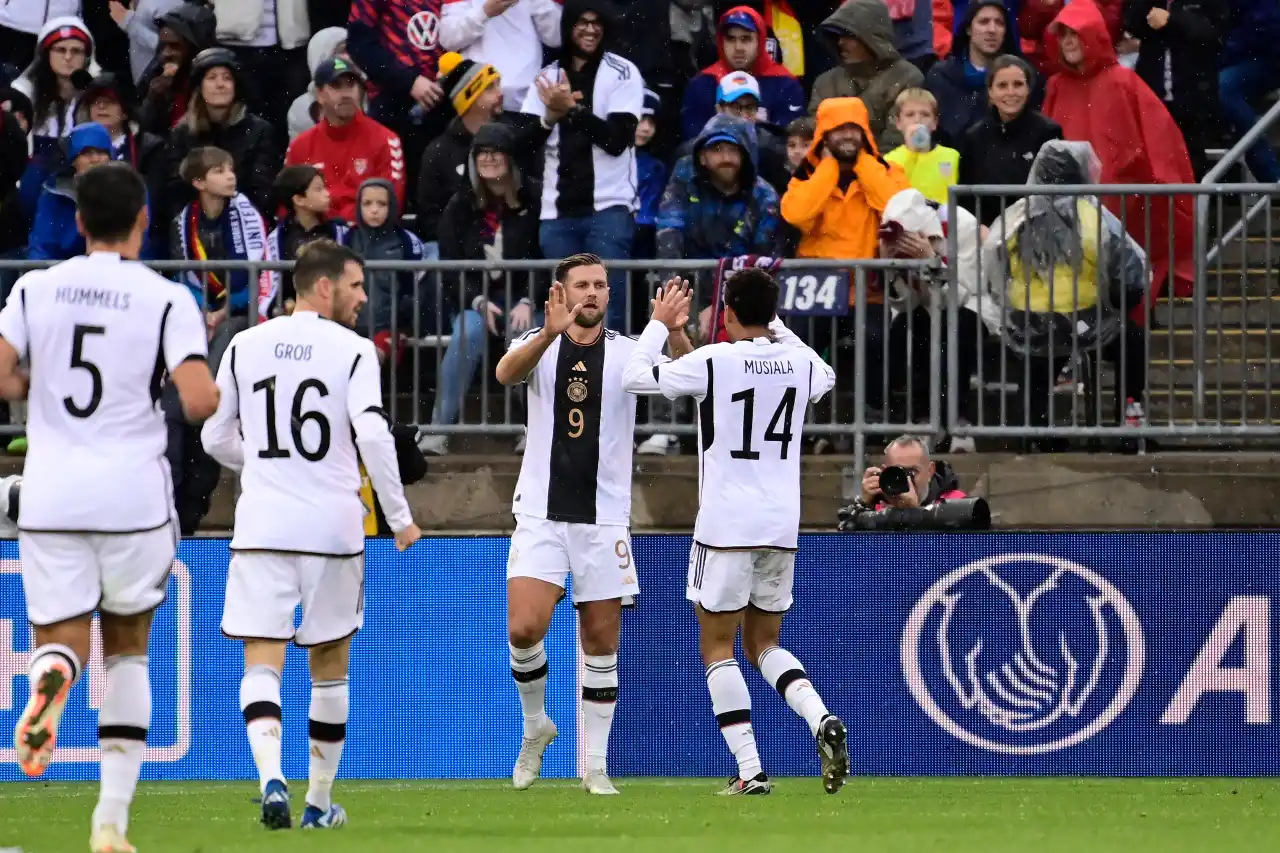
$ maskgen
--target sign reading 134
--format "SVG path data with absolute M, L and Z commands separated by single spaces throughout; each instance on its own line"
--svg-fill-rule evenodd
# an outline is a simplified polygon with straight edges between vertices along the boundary
M 780 277 L 781 288 L 779 314 L 794 316 L 827 316 L 844 315 L 848 313 L 849 275 L 846 270 L 820 270 L 788 269 Z

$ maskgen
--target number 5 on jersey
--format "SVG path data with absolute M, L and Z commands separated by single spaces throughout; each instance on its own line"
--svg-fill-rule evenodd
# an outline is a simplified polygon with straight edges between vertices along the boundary
M 84 357 L 85 337 L 92 335 L 105 335 L 106 327 L 76 324 L 74 328 L 70 365 L 72 369 L 83 369 L 88 373 L 91 383 L 91 390 L 87 405 L 81 406 L 69 395 L 62 400 L 67 413 L 76 418 L 86 419 L 93 415 L 102 402 L 103 390 L 103 377 L 98 366 Z

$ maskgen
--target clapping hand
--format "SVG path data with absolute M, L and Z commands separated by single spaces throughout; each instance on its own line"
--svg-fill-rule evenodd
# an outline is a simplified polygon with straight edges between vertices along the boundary
M 560 120 L 580 102 L 583 97 L 581 93 L 572 91 L 566 74 L 562 69 L 558 82 L 550 82 L 540 75 L 535 78 L 535 82 L 540 98 L 546 107 L 547 121 L 553 123 Z
M 543 331 L 548 337 L 553 338 L 567 331 L 574 324 L 583 309 L 580 303 L 570 307 L 564 286 L 558 282 L 553 284 L 548 299 L 545 304 L 545 317 Z
M 688 323 L 691 301 L 690 287 L 688 282 L 675 276 L 666 283 L 651 302 L 652 319 L 663 323 L 670 332 L 677 332 Z

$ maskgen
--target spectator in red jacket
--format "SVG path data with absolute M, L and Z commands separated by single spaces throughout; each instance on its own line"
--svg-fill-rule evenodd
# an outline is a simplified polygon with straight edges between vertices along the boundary
M 1100 184 L 1190 184 L 1196 181 L 1183 138 L 1167 108 L 1135 72 L 1119 64 L 1103 15 L 1092 0 L 1074 0 L 1055 19 L 1046 32 L 1045 45 L 1049 61 L 1062 70 L 1049 80 L 1043 114 L 1061 125 L 1065 139 L 1090 142 L 1102 164 Z M 1145 197 L 1129 195 L 1123 198 L 1108 196 L 1104 203 L 1125 222 L 1130 235 L 1148 252 L 1152 269 L 1151 299 L 1158 299 L 1172 272 L 1176 295 L 1190 296 L 1194 280 L 1194 202 L 1192 197 Z M 1133 321 L 1144 322 L 1140 307 Z M 1174 204 L 1171 234 L 1169 206 Z
M 354 221 L 357 192 L 361 184 L 372 178 L 381 178 L 392 182 L 397 200 L 403 198 L 406 184 L 404 155 L 399 136 L 366 115 L 361 108 L 365 78 L 356 66 L 341 58 L 332 58 L 318 65 L 314 79 L 322 119 L 317 126 L 300 134 L 289 147 L 285 165 L 309 164 L 321 171 L 331 194 L 331 212 L 338 219 Z
M 1023 0 L 1017 16 L 1018 33 L 1022 41 L 1023 54 L 1028 61 L 1047 77 L 1063 69 L 1051 59 L 1046 49 L 1047 30 L 1068 4 L 1068 0 Z M 1095 0 L 1101 14 L 1108 43 L 1114 46 L 1122 37 L 1122 24 L 1124 0 Z

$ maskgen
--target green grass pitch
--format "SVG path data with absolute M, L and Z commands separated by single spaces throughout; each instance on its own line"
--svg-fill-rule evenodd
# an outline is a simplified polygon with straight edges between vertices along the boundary
M 770 797 L 716 797 L 719 780 L 617 779 L 621 797 L 591 797 L 568 781 L 543 781 L 527 792 L 514 792 L 505 782 L 338 782 L 335 798 L 347 808 L 352 822 L 342 830 L 266 832 L 258 823 L 253 783 L 215 784 L 143 783 L 135 802 L 130 839 L 142 853 L 265 853 L 269 851 L 316 851 L 320 853 L 475 853 L 491 851 L 541 853 L 676 853 L 710 851 L 928 853 L 1193 853 L 1280 851 L 1280 780 L 1164 779 L 854 779 L 836 796 L 825 796 L 817 779 L 778 779 Z M 88 825 L 96 794 L 96 784 L 7 784 L 0 787 L 0 849 L 10 845 L 34 853 L 87 850 Z M 305 783 L 294 783 L 295 821 L 300 812 Z

